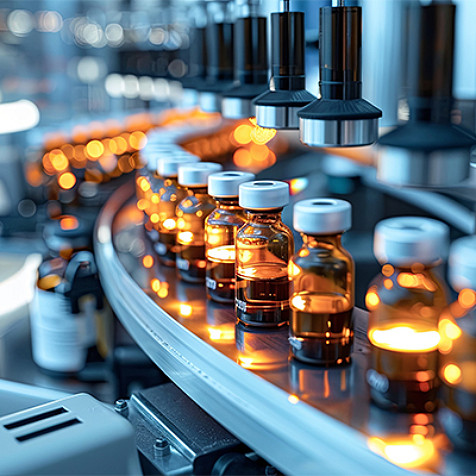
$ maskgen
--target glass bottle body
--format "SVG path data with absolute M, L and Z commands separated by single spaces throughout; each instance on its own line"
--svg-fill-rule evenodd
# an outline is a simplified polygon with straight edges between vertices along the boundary
M 210 213 L 215 209 L 215 203 L 212 198 L 208 195 L 206 187 L 188 189 L 188 195 L 181 201 L 177 207 L 177 225 L 178 229 L 177 238 L 177 243 L 176 264 L 179 277 L 187 282 L 196 283 L 200 283 L 205 282 L 206 274 L 205 231 L 205 220 Z
M 403 267 L 395 268 L 387 263 L 382 270 L 382 275 L 378 276 L 369 289 L 366 296 L 366 304 L 370 312 L 369 316 L 368 337 L 372 345 L 371 364 L 367 376 L 373 400 L 381 407 L 414 412 L 432 412 L 436 407 L 437 387 L 438 341 L 439 343 L 438 318 L 446 303 L 446 293 L 444 287 L 431 268 L 418 265 L 407 268 Z
M 278 325 L 288 322 L 290 313 L 289 306 L 290 284 L 288 274 L 288 262 L 294 251 L 294 243 L 291 230 L 281 222 L 281 209 L 266 213 L 262 212 L 257 213 L 249 212 L 246 224 L 238 230 L 236 241 L 236 281 L 235 304 L 237 317 L 246 324 L 255 325 Z
M 455 446 L 463 450 L 476 452 L 476 311 L 476 292 L 470 289 L 463 289 L 459 294 L 457 302 L 453 303 L 442 313 L 439 325 L 441 339 L 439 347 L 440 366 L 439 375 L 442 383 L 441 392 L 442 402 L 444 406 L 439 412 L 440 418 L 447 434 Z
M 187 190 L 179 185 L 176 178 L 165 178 L 157 207 L 158 219 L 156 226 L 158 233 L 158 238 L 155 247 L 160 263 L 171 267 L 175 266 L 176 253 L 177 251 L 176 245 L 177 223 L 176 209 L 178 204 L 187 196 Z
M 206 272 L 206 278 L 207 294 L 208 298 L 221 303 L 233 303 L 235 294 L 235 262 L 236 258 L 235 245 L 235 239 L 238 228 L 244 224 L 245 220 L 245 212 L 238 204 L 238 200 L 221 199 L 217 201 L 218 207 L 207 217 L 205 224 L 205 234 L 207 265 Z
M 301 361 L 323 365 L 337 365 L 349 362 L 353 338 L 352 314 L 354 303 L 354 265 L 351 255 L 341 246 L 341 234 L 328 236 L 319 236 L 303 235 L 303 247 L 291 260 L 289 266 L 289 275 L 293 282 L 294 291 L 290 301 L 292 313 L 290 339 L 293 355 Z
M 137 172 L 136 181 L 136 186 L 137 206 L 144 214 L 144 227 L 146 231 L 146 234 L 154 243 L 157 239 L 157 234 L 156 225 L 158 221 L 158 208 L 159 198 L 162 191 L 163 183 L 163 178 L 147 169 L 146 167 Z

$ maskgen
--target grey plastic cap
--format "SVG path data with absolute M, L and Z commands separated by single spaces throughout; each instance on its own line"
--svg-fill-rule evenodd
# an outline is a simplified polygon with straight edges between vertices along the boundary
M 194 187 L 207 186 L 208 184 L 208 178 L 211 174 L 222 170 L 222 166 L 220 164 L 209 162 L 202 162 L 190 164 L 180 165 L 178 171 L 178 181 L 180 185 L 191 187 L 196 186 Z
M 429 265 L 446 258 L 448 254 L 449 227 L 440 221 L 421 217 L 397 217 L 384 220 L 377 224 L 374 236 L 374 254 L 381 263 L 389 263 L 397 265 L 411 265 L 417 263 Z
M 454 241 L 450 249 L 449 262 L 449 280 L 451 285 L 455 290 L 459 291 L 466 288 L 476 290 L 476 236 L 467 236 Z
M 176 177 L 178 174 L 178 170 L 180 166 L 187 164 L 196 163 L 200 161 L 200 157 L 184 152 L 181 154 L 171 155 L 164 157 L 160 157 L 157 162 L 157 172 L 159 176 L 164 177 Z
M 296 231 L 312 234 L 330 234 L 342 232 L 351 228 L 352 220 L 352 209 L 350 203 L 343 200 L 328 198 L 316 198 L 297 202 L 294 207 L 293 225 Z
M 208 178 L 208 192 L 211 196 L 219 198 L 234 197 L 238 197 L 240 184 L 254 180 L 255 176 L 253 173 L 237 171 L 225 171 L 223 172 L 213 173 Z
M 239 205 L 245 209 L 256 210 L 270 210 L 285 207 L 289 202 L 289 186 L 286 182 L 269 180 L 262 180 L 244 183 L 239 186 Z

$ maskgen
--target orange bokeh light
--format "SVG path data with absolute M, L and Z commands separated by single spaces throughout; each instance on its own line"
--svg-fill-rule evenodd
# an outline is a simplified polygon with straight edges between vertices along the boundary
M 476 292 L 470 289 L 464 289 L 459 293 L 458 297 L 458 301 L 460 305 L 464 308 L 468 309 L 476 305 Z
M 143 132 L 139 131 L 134 131 L 136 132 L 132 132 L 129 138 L 129 143 L 132 148 L 136 150 L 139 150 L 146 146 L 147 141 L 147 137 Z
M 104 145 L 98 140 L 91 140 L 86 146 L 86 152 L 89 157 L 90 158 L 94 160 L 99 158 L 104 152 Z
M 58 177 L 58 183 L 60 187 L 66 190 L 68 190 L 74 187 L 76 183 L 76 177 L 70 172 L 65 172 Z
M 242 168 L 249 168 L 252 163 L 252 158 L 249 150 L 242 148 L 236 150 L 233 156 L 233 161 L 236 166 Z
M 67 158 L 63 152 L 59 149 L 53 149 L 49 154 L 49 160 L 52 166 L 56 171 L 60 172 L 65 170 L 68 168 L 69 162 Z
M 154 258 L 150 255 L 145 255 L 142 260 L 143 266 L 148 269 L 152 267 L 154 264 Z
M 251 141 L 251 136 L 252 128 L 251 126 L 246 124 L 242 124 L 237 127 L 233 133 L 233 137 L 235 141 L 239 144 L 244 145 L 249 144 Z
M 60 228 L 65 231 L 69 230 L 73 230 L 79 227 L 79 223 L 76 217 L 72 216 L 67 216 L 60 219 Z

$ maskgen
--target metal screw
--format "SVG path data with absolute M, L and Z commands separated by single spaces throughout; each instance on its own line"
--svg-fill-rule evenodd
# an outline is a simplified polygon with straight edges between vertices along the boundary
M 168 441 L 164 438 L 157 438 L 154 444 L 154 453 L 156 457 L 163 457 L 170 454 L 170 445 Z
M 270 465 L 267 465 L 265 469 L 265 475 L 268 476 L 276 476 L 278 473 L 277 469 L 274 467 Z
M 127 416 L 128 412 L 128 402 L 124 399 L 119 399 L 115 401 L 114 407 L 115 411 L 121 415 L 123 416 Z

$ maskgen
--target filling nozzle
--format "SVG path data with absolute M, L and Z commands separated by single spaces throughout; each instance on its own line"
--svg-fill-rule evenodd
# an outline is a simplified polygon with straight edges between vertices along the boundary
M 256 115 L 258 126 L 279 129 L 298 129 L 297 111 L 312 101 L 316 98 L 305 89 L 305 63 L 304 12 L 289 12 L 289 2 L 283 2 L 284 12 L 276 12 L 271 14 L 271 77 L 268 90 L 259 96 L 253 101 L 256 107 Z
M 320 13 L 319 55 L 320 71 L 320 79 L 319 83 L 320 97 L 298 113 L 300 121 L 301 142 L 316 147 L 343 147 L 368 145 L 376 141 L 378 134 L 378 119 L 383 115 L 380 110 L 362 98 L 362 60 L 361 56 L 362 44 L 362 7 L 336 6 L 338 7 L 321 7 Z
M 223 94 L 222 107 L 222 114 L 224 118 L 237 119 L 248 118 L 255 115 L 255 110 L 252 100 L 266 90 L 268 79 L 267 29 L 267 18 L 259 15 L 258 11 L 256 2 L 247 3 L 248 11 L 246 16 L 238 18 L 235 23 L 234 40 L 235 70 L 235 79 L 233 87 Z
M 407 97 L 410 114 L 409 121 L 381 137 L 378 142 L 380 147 L 377 174 L 378 179 L 384 182 L 402 186 L 433 187 L 444 187 L 456 185 L 469 176 L 471 148 L 476 144 L 476 136 L 471 132 L 450 122 L 453 99 L 454 46 L 456 5 L 447 2 L 433 2 L 427 5 L 409 5 L 406 10 L 406 23 L 408 27 L 406 38 L 407 65 L 406 86 L 408 92 Z
M 208 10 L 209 16 L 209 20 L 206 30 L 207 64 L 207 68 L 206 81 L 198 88 L 199 94 L 199 106 L 206 112 L 221 112 L 221 103 L 223 93 L 232 87 L 234 74 L 234 32 L 233 13 L 230 9 L 229 2 L 210 2 Z

